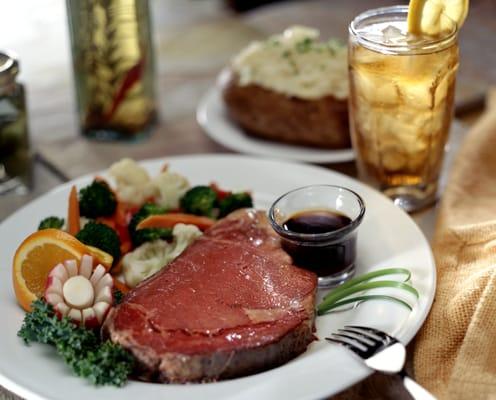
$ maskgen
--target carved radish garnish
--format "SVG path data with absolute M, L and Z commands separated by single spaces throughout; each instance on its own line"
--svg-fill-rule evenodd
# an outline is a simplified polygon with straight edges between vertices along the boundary
M 103 266 L 99 264 L 93 271 L 93 257 L 84 254 L 78 267 L 77 260 L 67 260 L 56 265 L 49 273 L 44 296 L 47 303 L 51 304 L 59 317 L 68 317 L 77 324 L 92 328 L 97 328 L 102 324 L 113 303 L 113 279 Z

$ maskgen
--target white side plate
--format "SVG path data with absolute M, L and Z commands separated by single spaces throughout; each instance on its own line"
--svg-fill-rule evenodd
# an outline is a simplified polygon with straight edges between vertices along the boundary
M 197 109 L 197 120 L 200 125 L 211 138 L 217 142 L 232 150 L 247 154 L 273 158 L 314 163 L 335 163 L 351 161 L 354 159 L 354 151 L 351 149 L 336 150 L 315 148 L 303 146 L 280 143 L 259 139 L 255 137 L 247 135 L 243 130 L 228 117 L 224 104 L 221 97 L 220 88 L 216 85 L 209 90 L 201 100 Z

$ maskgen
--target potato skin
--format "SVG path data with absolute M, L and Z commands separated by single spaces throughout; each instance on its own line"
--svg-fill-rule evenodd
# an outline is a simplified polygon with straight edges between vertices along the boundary
M 224 101 L 230 117 L 245 129 L 246 133 L 269 140 L 315 147 L 337 149 L 350 147 L 350 142 L 347 101 L 336 99 L 330 95 L 317 100 L 307 100 L 289 96 L 252 84 L 244 86 L 239 86 L 237 74 L 231 70 L 224 71 L 220 80 Z

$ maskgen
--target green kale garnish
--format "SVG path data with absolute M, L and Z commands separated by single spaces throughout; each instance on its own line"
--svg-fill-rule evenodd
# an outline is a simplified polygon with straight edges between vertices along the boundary
M 116 386 L 122 386 L 126 381 L 133 368 L 134 360 L 131 354 L 125 350 L 119 345 L 108 341 L 101 343 L 93 350 L 88 351 L 85 356 L 79 359 L 71 365 L 76 375 L 86 378 L 95 385 L 104 385 L 108 384 Z M 73 359 L 71 354 L 71 360 Z
M 50 216 L 46 218 L 45 218 L 39 223 L 38 230 L 49 229 L 51 228 L 56 229 L 62 229 L 64 222 L 65 222 L 63 218 L 61 218 L 54 216 Z
M 59 354 L 76 375 L 86 378 L 96 385 L 107 385 L 122 386 L 133 369 L 134 361 L 132 355 L 120 346 L 107 341 L 101 342 L 96 332 L 75 325 L 67 318 L 59 319 L 51 306 L 41 300 L 37 300 L 32 303 L 32 311 L 26 314 L 23 324 L 18 333 L 19 337 L 23 339 L 26 344 L 37 342 L 54 346 Z

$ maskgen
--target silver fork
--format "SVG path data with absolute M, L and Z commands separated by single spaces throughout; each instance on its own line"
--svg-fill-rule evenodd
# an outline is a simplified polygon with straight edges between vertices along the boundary
M 435 400 L 436 398 L 425 389 L 408 376 L 404 368 L 406 353 L 405 346 L 395 338 L 382 331 L 373 328 L 360 326 L 345 326 L 345 329 L 339 329 L 338 333 L 334 333 L 324 339 L 332 342 L 337 343 L 348 348 L 361 358 L 368 367 L 377 371 L 389 374 L 398 374 L 402 379 L 404 386 L 413 398 L 417 400 Z

